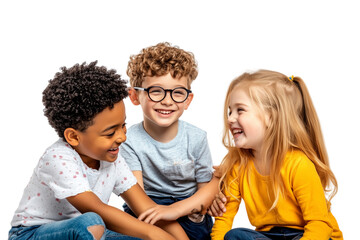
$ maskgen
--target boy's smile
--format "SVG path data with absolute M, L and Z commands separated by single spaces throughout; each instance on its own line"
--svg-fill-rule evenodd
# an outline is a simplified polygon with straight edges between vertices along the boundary
M 78 141 L 78 145 L 74 147 L 81 157 L 84 163 L 88 166 L 96 169 L 100 166 L 99 161 L 105 161 L 112 162 L 116 160 L 118 156 L 120 144 L 126 140 L 126 129 L 125 118 L 126 120 L 125 107 L 123 101 L 116 103 L 112 109 L 108 108 L 105 109 L 94 117 L 93 124 L 84 131 L 83 132 L 77 131 Z

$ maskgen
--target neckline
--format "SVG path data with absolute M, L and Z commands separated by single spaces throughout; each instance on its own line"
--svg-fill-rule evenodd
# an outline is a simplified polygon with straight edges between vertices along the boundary
M 258 177 L 265 181 L 266 179 L 266 181 L 269 180 L 270 176 L 271 175 L 263 175 L 257 170 L 253 159 L 252 159 L 248 162 L 250 162 L 252 170 Z
M 143 120 L 140 124 L 140 130 L 146 137 L 149 141 L 158 147 L 169 147 L 178 144 L 180 138 L 181 138 L 183 126 L 183 122 L 181 120 L 177 120 L 179 121 L 178 127 L 178 131 L 176 135 L 173 139 L 168 142 L 161 142 L 154 139 L 145 129 L 143 125 Z

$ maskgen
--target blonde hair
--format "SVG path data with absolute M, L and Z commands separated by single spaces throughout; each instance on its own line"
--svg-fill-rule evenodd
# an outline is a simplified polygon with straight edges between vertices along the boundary
M 186 51 L 175 46 L 171 46 L 170 43 L 165 42 L 143 49 L 139 54 L 131 56 L 128 65 L 127 74 L 130 78 L 130 83 L 132 87 L 141 87 L 143 81 L 146 76 L 162 76 L 168 73 L 170 73 L 173 78 L 187 77 L 188 88 L 190 88 L 193 80 L 195 80 L 198 74 L 197 65 L 193 53 Z
M 289 78 L 281 73 L 265 70 L 260 70 L 253 73 L 245 73 L 240 76 L 231 82 L 226 95 L 224 110 L 224 125 L 223 144 L 229 150 L 221 164 L 221 171 L 223 174 L 220 182 L 221 186 L 221 190 L 229 190 L 230 171 L 235 164 L 239 164 L 239 171 L 243 171 L 252 155 L 251 149 L 239 149 L 235 147 L 231 137 L 228 121 L 228 112 L 230 96 L 234 90 L 240 88 L 246 92 L 261 112 L 268 114 L 270 120 L 264 136 L 263 153 L 263 157 L 266 161 L 270 161 L 270 177 L 272 181 L 273 204 L 269 211 L 274 208 L 283 192 L 284 184 L 281 178 L 280 171 L 286 154 L 289 150 L 296 149 L 301 150 L 314 164 L 321 181 L 324 191 L 330 193 L 328 201 L 328 208 L 330 208 L 330 201 L 337 191 L 337 182 L 335 177 L 329 166 L 329 161 L 320 125 L 318 117 L 306 86 L 303 80 L 298 77 Z M 331 182 L 334 187 L 331 189 Z

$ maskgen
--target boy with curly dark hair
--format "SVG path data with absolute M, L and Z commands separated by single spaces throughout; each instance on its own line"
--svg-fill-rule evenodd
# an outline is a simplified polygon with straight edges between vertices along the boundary
M 122 197 L 131 207 L 135 213 L 139 214 L 156 205 L 143 191 L 123 159 L 118 157 L 119 147 L 126 139 L 125 108 L 123 100 L 128 94 L 125 81 L 113 70 L 108 70 L 104 67 L 96 66 L 96 61 L 89 64 L 77 64 L 70 68 L 63 67 L 49 83 L 43 93 L 44 112 L 51 125 L 61 138 L 48 148 L 40 159 L 26 188 L 20 203 L 11 222 L 12 228 L 9 233 L 9 239 L 109 239 L 172 239 L 176 239 L 165 231 L 169 231 L 179 239 L 187 239 L 186 235 L 177 222 L 164 222 L 158 225 L 166 230 L 143 222 L 124 212 L 107 204 L 112 192 Z
M 208 214 L 203 215 L 216 193 L 218 180 L 212 181 L 212 161 L 207 139 L 206 132 L 184 121 L 178 120 L 184 111 L 188 108 L 194 96 L 191 90 L 191 83 L 198 76 L 197 64 L 193 54 L 168 43 L 161 43 L 144 49 L 137 55 L 131 57 L 128 66 L 127 73 L 130 78 L 131 88 L 129 94 L 132 104 L 142 106 L 144 121 L 129 128 L 128 139 L 120 148 L 122 154 L 140 184 L 148 195 L 157 203 L 161 205 L 170 205 L 152 209 L 148 218 L 141 216 L 139 218 L 152 223 L 162 218 L 176 219 L 184 229 L 190 239 L 210 239 L 210 233 L 214 222 Z M 202 188 L 207 188 L 200 197 L 194 198 L 194 193 L 201 192 Z M 131 210 L 125 204 L 123 209 L 131 214 Z M 212 188 L 204 186 L 211 181 Z

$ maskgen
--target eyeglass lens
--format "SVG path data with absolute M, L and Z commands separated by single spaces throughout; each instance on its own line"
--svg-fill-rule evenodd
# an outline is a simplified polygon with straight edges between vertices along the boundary
M 186 89 L 184 88 L 177 88 L 170 90 L 166 90 L 160 87 L 152 87 L 148 88 L 148 93 L 151 100 L 156 102 L 161 101 L 166 97 L 166 91 L 169 91 L 170 93 L 171 98 L 176 102 L 181 103 L 179 102 L 184 102 L 187 98 L 188 97 L 188 93 Z

